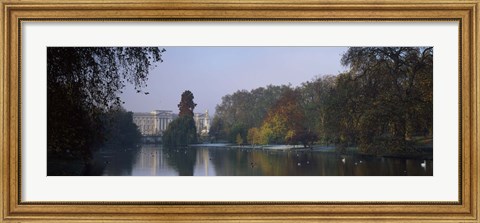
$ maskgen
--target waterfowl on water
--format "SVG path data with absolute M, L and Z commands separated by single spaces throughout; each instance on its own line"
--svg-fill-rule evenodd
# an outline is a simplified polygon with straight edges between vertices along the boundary
M 426 160 L 425 160 L 420 164 L 422 166 L 420 167 L 426 168 Z

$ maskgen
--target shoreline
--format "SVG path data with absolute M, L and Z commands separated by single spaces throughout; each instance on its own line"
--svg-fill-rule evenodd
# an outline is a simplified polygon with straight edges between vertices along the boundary
M 309 151 L 316 152 L 333 153 L 337 153 L 335 146 L 315 145 L 314 146 L 305 148 L 303 145 L 259 145 L 255 146 L 249 145 L 236 145 L 225 143 L 221 143 L 217 144 L 213 143 L 207 144 L 195 144 L 187 146 L 189 147 L 200 147 L 217 148 L 240 149 L 263 150 L 290 151 Z M 418 146 L 417 148 L 423 151 L 427 150 L 432 152 L 406 153 L 399 153 L 379 154 L 379 155 L 364 153 L 359 152 L 356 147 L 348 147 L 345 153 L 340 155 L 350 155 L 371 156 L 378 157 L 395 158 L 412 159 L 416 159 L 433 160 L 433 152 L 433 147 L 427 146 Z

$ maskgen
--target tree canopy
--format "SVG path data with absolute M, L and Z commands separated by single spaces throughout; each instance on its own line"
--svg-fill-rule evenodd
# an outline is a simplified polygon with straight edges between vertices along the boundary
M 127 83 L 132 83 L 139 94 L 142 88 L 147 86 L 148 74 L 152 67 L 156 66 L 156 62 L 162 62 L 162 53 L 166 51 L 157 47 L 47 47 L 47 56 L 47 149 L 50 163 L 51 157 L 70 157 L 74 159 L 81 159 L 88 162 L 94 149 L 102 146 L 106 138 L 106 125 L 102 117 L 112 109 L 120 107 L 121 101 L 119 95 Z
M 299 92 L 291 89 L 287 89 L 276 102 L 274 106 L 268 111 L 266 116 L 261 127 L 262 131 L 266 133 L 265 135 L 267 143 L 282 144 L 288 143 L 286 144 L 294 143 L 297 134 L 304 130 L 304 114 L 300 107 L 299 103 L 301 100 Z
M 432 134 L 433 120 L 433 47 L 369 47 L 355 48 L 351 47 L 342 58 L 342 63 L 350 69 L 348 73 L 340 75 L 336 93 L 340 93 L 341 88 L 351 94 L 346 98 L 344 94 L 344 101 L 352 110 L 347 113 L 349 117 L 343 116 L 348 120 L 348 124 L 357 138 L 360 149 L 365 152 L 374 153 L 382 153 L 385 148 L 398 151 L 408 149 L 408 141 L 415 135 L 421 135 Z
M 162 138 L 163 145 L 167 147 L 181 147 L 190 145 L 197 142 L 197 133 L 195 123 L 193 117 L 184 115 L 185 116 L 180 116 L 174 120 L 169 124 L 167 128 L 164 132 Z
M 193 100 L 194 98 L 192 91 L 187 90 L 182 93 L 180 102 L 178 105 L 180 111 L 179 113 L 179 117 L 171 122 L 163 134 L 162 139 L 164 145 L 168 147 L 186 146 L 197 142 L 197 132 L 194 119 L 193 118 L 194 114 L 193 112 L 196 105 Z
M 325 144 L 334 144 L 341 148 L 356 146 L 362 152 L 371 154 L 402 153 L 411 150 L 414 136 L 431 136 L 433 128 L 433 47 L 351 47 L 342 57 L 341 63 L 347 68 L 345 72 L 332 76 L 320 76 L 297 87 L 285 86 L 269 86 L 248 91 L 242 90 L 223 97 L 217 109 L 210 131 L 217 140 L 227 140 L 233 143 L 241 140 L 237 136 L 242 137 L 242 141 L 252 144 L 295 144 L 300 142 L 307 146 L 315 142 Z
M 181 96 L 181 100 L 179 104 L 178 103 L 179 112 L 179 116 L 189 116 L 193 117 L 194 115 L 193 111 L 197 104 L 196 105 L 193 101 L 194 97 L 192 92 L 188 90 L 187 90 L 183 92 Z
M 79 100 L 83 106 L 89 109 L 95 108 L 105 110 L 117 106 L 121 103 L 120 99 L 117 94 L 129 83 L 133 84 L 135 89 L 140 93 L 142 88 L 147 86 L 148 74 L 150 69 L 157 62 L 162 62 L 162 53 L 166 51 L 157 47 L 47 47 L 47 87 L 52 93 L 55 88 L 61 87 L 65 94 L 68 94 L 72 99 Z
M 222 102 L 216 108 L 216 112 L 211 125 L 209 133 L 215 140 L 226 140 L 231 142 L 235 142 L 239 133 L 243 140 L 243 141 L 247 143 L 247 135 L 248 129 L 255 127 L 260 127 L 268 112 L 274 105 L 276 101 L 280 98 L 283 92 L 290 88 L 288 85 L 277 86 L 269 85 L 269 86 L 257 88 L 250 91 L 242 90 L 237 91 L 230 95 L 226 95 L 222 98 Z

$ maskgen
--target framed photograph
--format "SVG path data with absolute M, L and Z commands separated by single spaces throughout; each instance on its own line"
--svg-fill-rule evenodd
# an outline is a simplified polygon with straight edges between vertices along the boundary
M 147 1 L 1 1 L 2 15 L 1 118 L 2 222 L 119 222 L 193 222 L 221 222 L 326 221 L 477 222 L 479 209 L 478 190 L 478 71 L 478 1 L 302 1 Z

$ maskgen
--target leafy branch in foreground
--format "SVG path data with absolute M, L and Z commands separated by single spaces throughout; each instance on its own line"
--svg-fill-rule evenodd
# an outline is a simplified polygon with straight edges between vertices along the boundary
M 133 84 L 138 93 L 142 88 L 147 86 L 148 73 L 158 62 L 162 62 L 162 53 L 166 51 L 157 47 L 47 47 L 47 122 L 48 126 L 47 135 L 47 149 L 50 163 L 51 157 L 69 157 L 73 159 L 80 159 L 87 163 L 90 158 L 93 149 L 101 146 L 105 140 L 105 127 L 100 118 L 111 109 L 120 107 L 121 101 L 118 95 L 128 82 Z

